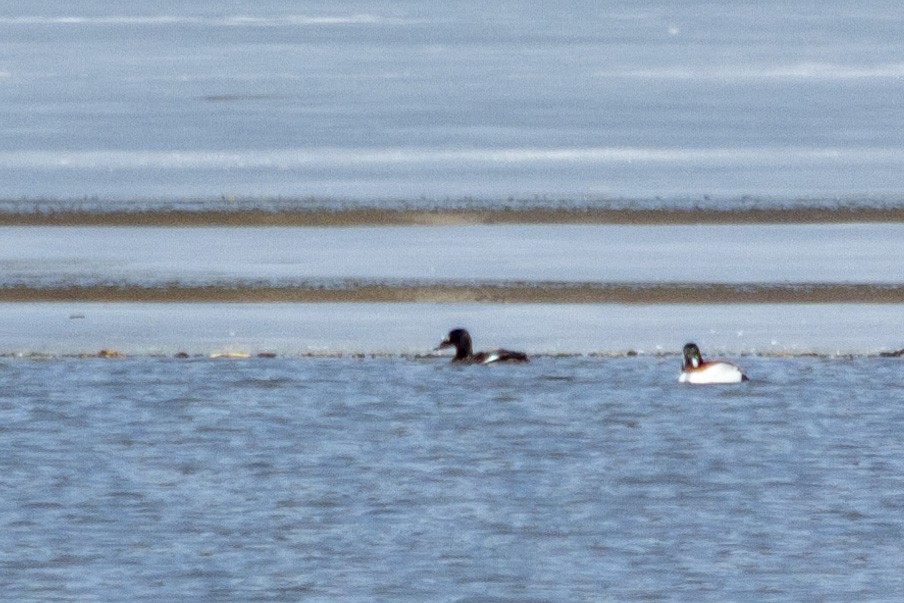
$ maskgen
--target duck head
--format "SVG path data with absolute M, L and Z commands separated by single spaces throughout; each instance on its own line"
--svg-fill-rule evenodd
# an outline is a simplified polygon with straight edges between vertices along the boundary
M 693 343 L 688 343 L 683 347 L 684 369 L 693 368 L 698 368 L 703 362 L 701 353 L 697 345 Z
M 456 350 L 455 358 L 460 359 L 467 358 L 472 355 L 472 345 L 471 338 L 467 330 L 459 328 L 451 330 L 448 334 L 447 338 L 440 342 L 436 350 L 454 346 Z

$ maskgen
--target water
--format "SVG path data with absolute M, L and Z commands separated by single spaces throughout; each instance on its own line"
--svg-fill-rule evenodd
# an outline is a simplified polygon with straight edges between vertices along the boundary
M 91 0 L 75 4 L 6 2 L 0 24 L 0 355 L 0 593 L 11 600 L 801 601 L 894 601 L 902 591 L 902 361 L 877 354 L 902 348 L 899 293 L 904 129 L 901 7 L 889 2 L 803 4 L 575 2 L 530 6 L 449 2 L 246 2 L 143 3 Z M 478 303 L 485 291 L 456 297 L 440 289 L 450 284 L 545 286 L 676 285 L 671 294 L 635 303 Z M 740 361 L 753 380 L 739 387 L 679 387 L 678 351 L 689 340 Z M 470 327 L 480 349 L 503 346 L 538 354 L 527 367 L 454 367 L 429 352 L 454 325 Z M 410 302 L 292 303 L 293 288 L 324 289 L 351 278 L 398 290 L 421 282 L 436 289 Z M 685 286 L 785 287 L 781 303 L 688 303 Z M 544 210 L 564 208 L 563 220 L 578 223 L 584 209 L 653 210 L 639 225 L 541 224 Z M 456 226 L 457 210 L 527 208 L 518 225 Z M 393 210 L 414 225 L 430 210 L 432 228 L 388 226 L 379 212 L 360 222 L 361 209 Z M 336 211 L 334 228 L 249 228 L 277 220 L 320 219 Z M 104 228 L 136 210 L 162 228 Z M 806 284 L 834 289 L 834 303 L 814 303 L 801 292 Z M 220 353 L 277 353 L 276 359 L 212 360 Z M 752 209 L 772 209 L 770 224 L 742 225 Z M 722 212 L 721 225 L 696 226 L 715 210 Z M 256 304 L 274 283 L 284 295 Z M 218 291 L 222 296 L 188 296 L 192 287 Z M 126 357 L 90 358 L 103 348 Z M 188 211 L 198 229 L 179 228 Z M 674 208 L 693 210 L 670 225 Z
M 678 358 L 540 358 L 525 366 L 455 367 L 440 359 L 261 359 L 241 360 L 111 359 L 2 360 L 0 482 L 6 494 L 0 504 L 0 587 L 10 600 L 320 600 L 555 601 L 895 600 L 904 586 L 900 545 L 904 532 L 904 457 L 897 427 L 904 418 L 900 359 L 741 358 L 753 381 L 737 387 L 689 387 L 676 384 Z

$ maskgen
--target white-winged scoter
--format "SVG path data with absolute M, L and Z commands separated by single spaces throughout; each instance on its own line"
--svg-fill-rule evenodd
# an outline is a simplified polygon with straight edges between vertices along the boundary
M 448 347 L 455 347 L 456 353 L 451 362 L 462 363 L 485 364 L 499 362 L 529 362 L 528 356 L 521 352 L 502 349 L 473 353 L 471 337 L 467 330 L 459 328 L 450 331 L 447 337 L 439 345 L 436 350 Z

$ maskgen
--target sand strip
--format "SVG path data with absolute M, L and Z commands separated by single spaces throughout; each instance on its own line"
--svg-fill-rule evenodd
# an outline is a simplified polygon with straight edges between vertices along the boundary
M 390 302 L 451 303 L 593 304 L 607 303 L 628 304 L 727 304 L 760 303 L 772 304 L 853 303 L 904 304 L 904 285 L 846 284 L 811 283 L 807 284 L 780 284 L 668 283 L 656 284 L 634 283 L 568 283 L 546 282 L 512 283 L 415 283 L 409 282 L 393 283 L 345 281 L 333 284 L 309 283 L 274 285 L 241 282 L 227 285 L 184 285 L 178 284 L 154 286 L 97 284 L 84 286 L 72 285 L 40 287 L 25 285 L 0 286 L 0 302 L 157 302 L 162 303 L 211 302 L 262 303 L 286 302 L 299 303 L 382 303 Z
M 269 210 L 261 208 L 200 210 L 171 209 L 91 211 L 70 210 L 0 211 L 0 226 L 215 226 L 301 226 L 318 227 L 412 225 L 530 224 L 617 224 L 640 225 L 704 224 L 754 224 L 883 223 L 904 222 L 904 207 L 837 207 L 710 209 L 688 208 L 668 209 L 574 208 L 518 208 L 506 207 L 486 209 L 472 208 L 439 209 L 421 208 L 413 209 L 395 208 L 356 207 L 336 209 L 291 209 Z

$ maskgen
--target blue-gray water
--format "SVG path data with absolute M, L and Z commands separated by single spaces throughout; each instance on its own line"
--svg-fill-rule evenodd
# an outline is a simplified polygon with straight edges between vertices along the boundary
M 96 600 L 719 601 L 895 601 L 904 589 L 904 458 L 900 433 L 904 368 L 898 358 L 738 358 L 754 381 L 739 386 L 695 387 L 676 384 L 677 357 L 657 358 L 542 357 L 525 366 L 455 367 L 440 359 L 365 358 L 213 360 L 172 358 L 1 360 L 0 380 L 0 590 L 8 600 Z

